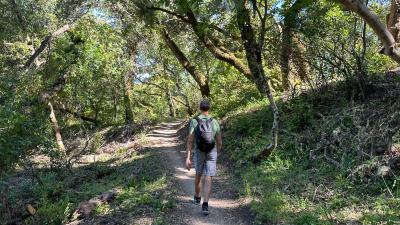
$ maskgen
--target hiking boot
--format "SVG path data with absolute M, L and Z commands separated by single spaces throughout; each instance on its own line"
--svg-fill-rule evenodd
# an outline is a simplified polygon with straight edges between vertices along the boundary
M 202 207 L 202 212 L 205 216 L 209 214 L 208 203 L 209 202 L 203 202 Z
M 194 196 L 193 202 L 197 205 L 199 205 L 201 201 L 201 197 L 198 197 Z

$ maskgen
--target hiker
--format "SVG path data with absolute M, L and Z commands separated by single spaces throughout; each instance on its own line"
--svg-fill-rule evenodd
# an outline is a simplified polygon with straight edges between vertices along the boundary
M 209 215 L 208 202 L 210 197 L 212 177 L 216 175 L 216 168 L 217 156 L 221 149 L 222 145 L 222 141 L 219 123 L 209 115 L 210 103 L 206 98 L 200 102 L 200 115 L 190 121 L 190 125 L 189 134 L 187 142 L 187 149 L 186 168 L 190 171 L 192 166 L 191 155 L 194 146 L 194 150 L 193 159 L 196 173 L 195 182 L 195 188 L 194 203 L 200 205 L 201 199 L 201 191 L 203 188 L 203 198 L 202 211 L 204 215 Z M 204 177 L 204 183 L 202 188 L 201 181 Z

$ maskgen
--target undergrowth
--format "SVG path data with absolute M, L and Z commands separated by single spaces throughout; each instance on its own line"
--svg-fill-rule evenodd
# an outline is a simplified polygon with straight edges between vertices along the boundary
M 242 194 L 253 198 L 251 208 L 257 214 L 259 222 L 294 224 L 400 224 L 400 152 L 399 147 L 400 105 L 397 100 L 400 96 L 399 81 L 386 81 L 375 78 L 371 80 L 363 98 L 352 92 L 348 82 L 339 83 L 326 90 L 307 93 L 285 101 L 277 100 L 281 111 L 279 145 L 272 155 L 257 165 L 250 163 L 250 158 L 269 143 L 269 134 L 272 117 L 267 101 L 254 101 L 227 115 L 223 132 L 224 140 L 224 149 L 234 163 L 235 169 L 243 181 Z

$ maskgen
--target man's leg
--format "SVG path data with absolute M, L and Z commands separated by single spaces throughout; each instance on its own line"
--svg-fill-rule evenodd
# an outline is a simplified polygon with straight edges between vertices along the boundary
M 210 196 L 211 192 L 211 188 L 212 176 L 204 176 L 204 184 L 203 188 L 204 194 L 204 198 L 202 207 L 202 211 L 204 215 L 208 215 L 209 213 L 208 207 L 208 203 Z
M 212 176 L 205 176 L 204 179 L 204 198 L 203 202 L 208 202 L 210 197 L 211 191 Z
M 195 197 L 199 197 L 201 196 L 200 192 L 201 194 L 201 181 L 202 175 L 200 174 L 196 174 L 195 181 Z
M 202 156 L 200 152 L 196 150 L 193 156 L 196 174 L 195 177 L 194 186 L 195 192 L 194 197 L 194 201 L 196 204 L 200 204 L 201 200 L 201 180 L 203 168 L 204 165 L 201 164 L 201 158 Z
M 205 165 L 205 169 L 204 184 L 203 188 L 204 194 L 204 201 L 202 202 L 206 202 L 208 205 L 209 197 L 210 199 L 211 189 L 212 177 L 216 175 L 216 169 L 217 153 L 216 149 L 208 153 L 207 158 L 207 160 Z

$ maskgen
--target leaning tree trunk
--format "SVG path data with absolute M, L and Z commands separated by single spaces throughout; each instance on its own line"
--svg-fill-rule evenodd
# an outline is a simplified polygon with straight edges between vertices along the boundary
M 66 149 L 64 145 L 60 129 L 55 113 L 53 107 L 52 103 L 49 100 L 48 104 L 50 111 L 49 118 L 56 138 L 56 142 L 58 147 L 58 150 L 63 153 L 67 152 L 66 151 Z
M 74 27 L 74 24 L 70 25 L 71 24 L 66 24 L 68 25 L 65 25 L 53 32 L 44 38 L 39 47 L 29 58 L 26 62 L 24 66 L 24 68 L 29 68 L 31 65 L 40 55 L 45 49 L 52 41 L 54 39 L 60 36 Z
M 261 53 L 255 50 L 254 46 L 250 44 L 245 44 L 246 53 L 246 57 L 248 61 L 249 67 L 252 72 L 254 79 L 254 81 L 260 91 L 269 101 L 271 110 L 273 114 L 273 124 L 271 130 L 271 140 L 270 144 L 263 149 L 258 155 L 254 157 L 253 161 L 258 162 L 267 157 L 273 152 L 277 146 L 278 140 L 278 127 L 279 111 L 273 96 L 271 88 L 269 82 L 269 78 L 265 74 L 262 63 L 261 58 Z
M 63 141 L 60 129 L 56 117 L 53 106 L 51 102 L 51 98 L 59 91 L 63 89 L 64 86 L 69 75 L 69 71 L 67 71 L 60 76 L 59 76 L 50 88 L 40 94 L 39 99 L 42 104 L 47 104 L 50 110 L 49 118 L 54 132 L 55 133 L 56 141 L 58 148 L 59 152 L 66 153 L 66 149 L 63 143 Z
M 390 30 L 386 26 L 385 24 L 381 22 L 378 16 L 369 10 L 367 6 L 362 2 L 358 0 L 333 0 L 344 6 L 348 9 L 356 13 L 364 19 L 369 26 L 370 26 L 384 46 L 382 53 L 390 57 L 394 62 L 400 63 L 400 50 L 396 45 L 396 41 Z
M 57 77 L 55 81 L 53 83 L 47 90 L 41 93 L 40 92 L 39 99 L 40 103 L 48 105 L 50 109 L 50 121 L 54 131 L 58 148 L 62 153 L 66 153 L 66 149 L 63 143 L 63 141 L 58 122 L 55 115 L 53 106 L 51 102 L 51 100 L 57 93 L 63 89 L 66 84 L 67 80 L 68 79 L 70 74 L 68 70 L 68 68 L 76 62 L 77 58 L 77 56 L 76 56 L 73 61 L 68 64 L 62 71 L 61 73 L 62 75 Z M 96 121 L 96 118 L 93 120 Z
M 215 58 L 219 60 L 227 63 L 231 65 L 235 68 L 247 78 L 252 81 L 252 75 L 247 65 L 231 51 L 227 48 L 223 47 L 215 38 L 211 37 L 207 31 L 207 27 L 203 26 L 207 24 L 198 21 L 194 13 L 190 7 L 191 3 L 187 0 L 180 0 L 180 5 L 184 7 L 181 10 L 185 12 L 185 16 L 174 13 L 169 12 L 161 8 L 155 7 L 147 7 L 148 9 L 153 10 L 157 10 L 169 13 L 179 19 L 183 22 L 188 24 L 193 28 L 194 34 L 198 37 L 200 42 L 204 45 Z
M 246 55 L 247 62 L 253 78 L 253 82 L 255 83 L 259 90 L 269 101 L 271 110 L 273 114 L 273 122 L 271 130 L 271 140 L 270 144 L 263 149 L 260 153 L 253 158 L 253 162 L 259 162 L 263 159 L 269 156 L 277 146 L 278 140 L 278 127 L 279 111 L 273 96 L 271 88 L 269 82 L 269 77 L 265 75 L 262 60 L 262 52 L 261 43 L 257 43 L 256 37 L 251 23 L 249 10 L 246 7 L 246 1 L 239 1 L 237 12 L 237 19 L 238 27 L 240 28 L 241 36 Z M 259 41 L 264 41 L 262 37 Z
M 162 32 L 163 39 L 181 65 L 184 67 L 187 72 L 191 75 L 198 85 L 200 89 L 201 95 L 206 98 L 210 98 L 210 90 L 207 77 L 194 65 L 189 61 L 189 60 L 179 48 L 169 35 L 167 31 L 168 30 L 163 29 Z

